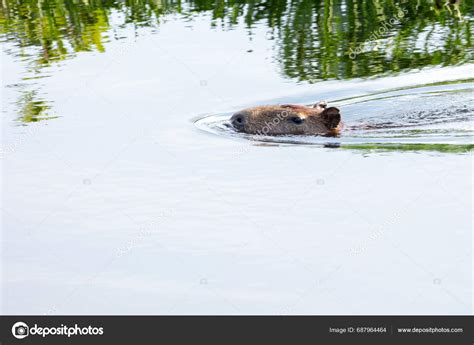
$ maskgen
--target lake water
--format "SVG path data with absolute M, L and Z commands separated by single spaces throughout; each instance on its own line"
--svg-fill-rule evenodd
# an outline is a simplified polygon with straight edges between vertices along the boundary
M 15 314 L 472 314 L 472 164 L 474 100 L 473 30 L 474 4 L 466 0 L 459 6 L 438 6 L 436 2 L 370 2 L 343 0 L 258 3 L 253 1 L 194 1 L 74 2 L 5 0 L 0 6 L 0 36 L 2 43 L 2 287 L 1 313 Z M 347 129 L 338 137 L 264 137 L 239 135 L 226 126 L 230 113 L 248 106 L 278 103 L 312 104 L 323 99 L 340 108 Z

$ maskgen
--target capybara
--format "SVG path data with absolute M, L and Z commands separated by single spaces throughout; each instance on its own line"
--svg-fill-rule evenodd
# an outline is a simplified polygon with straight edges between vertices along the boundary
M 239 132 L 262 135 L 315 135 L 334 136 L 340 133 L 342 125 L 340 112 L 338 108 L 332 107 L 328 107 L 326 102 L 322 101 L 311 107 L 287 104 L 271 106 L 261 106 L 245 109 L 236 113 L 231 117 L 230 121 L 233 127 Z

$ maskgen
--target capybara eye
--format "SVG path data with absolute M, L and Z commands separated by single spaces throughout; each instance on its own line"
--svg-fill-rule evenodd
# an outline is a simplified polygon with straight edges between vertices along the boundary
M 300 124 L 303 123 L 304 120 L 302 118 L 298 117 L 292 117 L 289 119 L 292 123 L 296 124 Z

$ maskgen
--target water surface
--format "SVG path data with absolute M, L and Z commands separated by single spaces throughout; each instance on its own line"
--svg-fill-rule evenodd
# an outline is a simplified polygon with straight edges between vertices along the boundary
M 472 141 L 472 133 L 474 114 L 474 84 L 469 80 L 462 80 L 445 84 L 425 85 L 419 85 L 415 87 L 392 90 L 339 100 L 335 100 L 329 105 L 339 107 L 343 114 L 343 127 L 341 134 L 336 137 L 316 136 L 282 136 L 244 135 L 237 133 L 233 128 L 229 120 L 232 112 L 207 116 L 196 121 L 196 125 L 205 131 L 234 137 L 238 136 L 252 140 L 265 142 L 320 145 L 328 147 L 393 149 L 395 147 L 400 150 L 435 150 L 457 152 L 468 152 L 473 148 Z M 340 83 L 341 88 L 345 87 Z
M 472 166 L 473 64 L 472 29 L 474 9 L 471 1 L 447 7 L 437 2 L 337 1 L 216 2 L 212 1 L 3 1 L 0 6 L 0 35 L 2 49 L 2 314 L 472 314 Z M 224 125 L 231 113 L 247 106 L 278 103 L 311 104 L 324 98 L 342 109 L 347 130 L 338 138 L 304 137 L 257 138 L 238 135 Z

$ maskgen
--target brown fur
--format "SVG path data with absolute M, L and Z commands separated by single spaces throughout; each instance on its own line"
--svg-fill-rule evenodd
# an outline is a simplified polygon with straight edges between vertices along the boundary
M 237 131 L 251 134 L 268 135 L 320 135 L 333 136 L 339 134 L 342 126 L 340 119 L 339 109 L 332 107 L 326 108 L 326 102 L 321 102 L 312 107 L 297 105 L 262 106 L 245 109 L 234 114 L 231 118 L 231 123 Z

